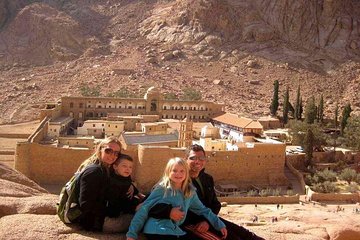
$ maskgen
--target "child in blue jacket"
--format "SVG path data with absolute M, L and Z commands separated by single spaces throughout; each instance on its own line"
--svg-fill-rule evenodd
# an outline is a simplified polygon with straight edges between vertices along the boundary
M 223 222 L 208 208 L 203 205 L 199 199 L 189 177 L 189 168 L 186 162 L 180 158 L 171 158 L 168 162 L 164 171 L 163 177 L 145 201 L 140 209 L 136 213 L 130 225 L 129 230 L 126 235 L 128 240 L 134 240 L 138 238 L 138 234 L 142 228 L 145 234 L 149 240 L 196 239 L 196 237 L 190 235 L 179 227 L 184 221 L 188 210 L 205 217 L 215 229 L 221 232 L 225 239 L 227 235 L 227 230 Z M 179 221 L 174 221 L 170 219 L 159 219 L 148 217 L 149 210 L 158 203 L 170 204 L 174 207 L 180 207 L 185 214 L 185 216 Z

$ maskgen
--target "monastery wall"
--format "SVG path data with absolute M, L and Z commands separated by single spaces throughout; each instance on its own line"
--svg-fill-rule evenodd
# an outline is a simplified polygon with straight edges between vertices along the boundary
M 213 176 L 216 183 L 228 184 L 232 183 L 240 187 L 245 187 L 254 186 L 261 187 L 283 185 L 287 185 L 288 181 L 284 175 L 285 155 L 285 145 L 281 144 L 274 146 L 274 144 L 259 144 L 259 146 L 252 148 L 243 148 L 239 151 L 227 151 L 207 152 L 208 160 L 206 171 Z M 139 160 L 136 164 L 134 178 L 140 189 L 146 192 L 150 190 L 153 185 L 161 178 L 164 168 L 168 160 L 173 157 L 184 157 L 184 149 L 176 148 L 171 148 L 164 146 L 139 146 L 138 151 Z
M 219 197 L 219 201 L 228 203 L 229 204 L 279 204 L 277 203 L 286 204 L 299 203 L 299 195 L 296 195 L 292 196 L 278 196 L 258 197 L 236 197 L 238 196 Z
M 16 147 L 15 165 L 15 169 L 21 172 L 31 179 L 41 184 L 63 184 L 71 178 L 81 162 L 92 154 L 93 150 L 77 148 L 57 148 L 53 146 L 43 145 L 37 143 L 19 142 Z

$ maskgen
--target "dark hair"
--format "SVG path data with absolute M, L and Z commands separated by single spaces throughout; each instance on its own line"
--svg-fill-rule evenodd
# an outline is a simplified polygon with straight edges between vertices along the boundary
M 187 159 L 189 156 L 191 151 L 198 152 L 200 151 L 204 153 L 205 156 L 206 154 L 204 148 L 200 145 L 196 144 L 192 144 L 194 145 L 191 145 L 186 149 L 185 156 Z
M 133 162 L 133 158 L 130 156 L 126 154 L 119 154 L 118 158 L 117 158 L 113 164 L 113 165 L 117 166 L 122 160 L 127 160 Z

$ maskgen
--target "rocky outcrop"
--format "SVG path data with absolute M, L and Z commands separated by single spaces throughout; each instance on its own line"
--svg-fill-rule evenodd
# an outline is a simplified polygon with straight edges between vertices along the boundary
M 287 42 L 293 43 L 300 47 L 313 51 L 323 51 L 332 57 L 338 60 L 342 60 L 350 58 L 360 59 L 360 2 L 356 0 L 325 0 L 319 1 L 305 0 L 301 1 L 281 0 L 277 1 L 269 0 L 255 0 L 255 4 L 263 20 L 278 33 L 279 37 Z
M 277 1 L 269 0 L 243 1 L 201 0 L 183 0 L 173 2 L 155 9 L 150 17 L 143 21 L 139 30 L 150 40 L 158 42 L 164 42 L 176 45 L 180 44 L 191 49 L 203 59 L 210 60 L 218 56 L 222 49 L 231 47 L 251 51 L 259 51 L 262 47 L 256 48 L 248 43 L 264 44 L 263 48 L 280 44 L 294 51 L 305 60 L 326 69 L 328 65 L 333 65 L 337 61 L 343 62 L 350 58 L 360 60 L 360 3 L 355 0 L 333 0 L 315 1 L 307 0 L 299 1 L 281 0 Z M 328 58 L 326 64 L 317 64 L 313 59 Z
M 24 7 L 0 34 L 0 52 L 3 56 L 3 60 L 10 62 L 28 63 L 35 64 L 47 64 L 56 61 L 64 61 L 77 58 L 89 48 L 97 44 L 96 38 L 87 35 L 77 21 L 70 16 L 46 4 L 35 3 Z

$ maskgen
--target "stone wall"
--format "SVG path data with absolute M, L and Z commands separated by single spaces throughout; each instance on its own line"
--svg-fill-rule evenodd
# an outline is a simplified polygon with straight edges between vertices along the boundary
M 284 171 L 285 158 L 284 153 L 285 146 L 281 144 L 255 144 L 254 148 L 240 148 L 239 151 L 229 151 L 207 152 L 208 160 L 206 171 L 212 175 L 218 184 L 234 184 L 240 187 L 246 187 L 253 186 L 262 187 L 284 185 L 288 184 Z M 82 161 L 92 154 L 93 150 L 77 148 L 59 148 L 49 145 L 42 145 L 35 142 L 19 142 L 16 149 L 15 164 L 15 168 L 30 178 L 42 184 L 63 184 L 71 177 Z M 148 192 L 152 187 L 161 177 L 166 164 L 169 159 L 175 157 L 184 157 L 184 148 L 171 148 L 167 146 L 140 146 L 136 149 L 123 151 L 133 157 L 135 162 L 134 179 L 142 191 Z
M 40 184 L 62 184 L 71 178 L 81 162 L 92 154 L 94 150 L 65 148 L 57 148 L 53 146 L 43 145 L 37 143 L 19 142 L 16 147 L 15 168 L 31 179 Z
M 238 151 L 227 151 L 207 152 L 208 160 L 206 171 L 213 176 L 216 183 L 228 184 L 231 183 L 241 187 L 245 187 L 254 186 L 261 187 L 283 185 L 287 185 L 287 180 L 284 174 L 284 163 L 285 165 L 284 147 L 286 146 L 270 144 L 260 144 L 254 148 L 243 148 Z M 171 148 L 164 146 L 139 146 L 138 151 L 139 160 L 136 164 L 134 178 L 137 183 L 139 188 L 144 191 L 149 191 L 154 184 L 161 178 L 164 168 L 168 160 L 173 157 L 184 157 L 184 149 L 176 148 Z
M 222 202 L 226 202 L 229 204 L 276 204 L 280 203 L 283 204 L 288 204 L 299 203 L 299 195 L 295 195 L 293 196 L 278 196 L 258 197 L 229 197 L 231 196 L 225 197 L 219 197 L 219 201 Z
M 300 183 L 301 187 L 301 188 L 303 192 L 302 195 L 305 191 L 305 182 L 302 174 L 292 166 L 292 164 L 287 160 L 285 161 L 286 165 L 290 170 L 297 178 Z

